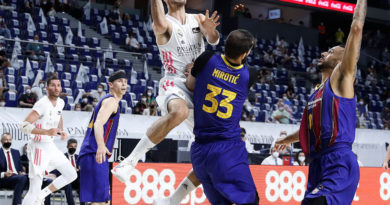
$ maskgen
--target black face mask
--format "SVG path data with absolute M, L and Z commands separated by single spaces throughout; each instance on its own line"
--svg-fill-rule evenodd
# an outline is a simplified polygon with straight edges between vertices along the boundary
M 10 148 L 11 144 L 11 142 L 7 142 L 3 144 L 3 147 L 7 149 Z
M 76 149 L 77 148 L 69 148 L 68 151 L 69 154 L 73 155 L 75 153 Z

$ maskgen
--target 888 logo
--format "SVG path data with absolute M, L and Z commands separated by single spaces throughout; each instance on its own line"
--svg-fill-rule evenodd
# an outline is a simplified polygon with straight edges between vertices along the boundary
M 289 171 L 283 171 L 279 174 L 276 170 L 270 170 L 265 177 L 265 196 L 268 201 L 273 202 L 277 201 L 279 199 L 284 202 L 288 202 L 292 200 L 299 202 L 303 200 L 306 188 L 306 177 L 303 171 L 297 171 L 293 173 Z
M 175 189 L 176 177 L 175 173 L 170 169 L 164 169 L 159 173 L 154 169 L 146 169 L 142 174 L 139 170 L 135 169 L 132 173 L 130 177 L 130 182 L 126 184 L 126 187 L 124 191 L 124 198 L 128 204 L 138 204 L 142 202 L 149 204 L 153 203 L 153 199 L 157 198 L 158 196 L 163 197 L 167 197 L 173 194 Z M 180 204 L 188 204 L 188 203 L 192 205 L 199 204 L 206 202 L 206 197 L 203 191 L 202 185 L 191 192 Z

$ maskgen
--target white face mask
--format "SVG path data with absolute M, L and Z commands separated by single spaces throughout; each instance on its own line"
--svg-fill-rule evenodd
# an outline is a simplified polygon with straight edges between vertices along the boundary
M 148 92 L 147 95 L 150 96 L 153 94 L 150 92 Z
M 5 106 L 5 102 L 3 101 L 1 102 L 0 103 L 0 107 L 4 107 Z
M 305 160 L 305 156 L 299 156 L 298 159 L 300 162 L 304 162 Z
M 278 158 L 279 156 L 279 152 L 273 152 L 272 155 L 274 158 Z
M 81 108 L 77 107 L 79 108 L 74 109 L 77 111 L 81 111 Z
M 146 98 L 141 98 L 141 99 L 144 103 L 146 100 Z
M 362 105 L 365 103 L 361 101 L 359 102 L 361 106 Z
M 94 102 L 92 103 L 94 107 L 95 106 L 97 105 L 97 102 Z
M 87 98 L 83 98 L 82 101 L 82 102 L 87 103 L 88 101 L 88 99 Z
M 103 90 L 104 89 L 100 87 L 96 90 L 98 90 L 98 92 L 102 92 Z
M 26 91 L 27 94 L 30 94 L 31 92 L 30 88 L 29 90 L 28 88 Z
M 285 109 L 282 107 L 277 108 L 280 110 L 278 111 L 283 111 Z
M 42 84 L 39 84 L 40 89 L 41 88 L 44 88 L 44 84 L 40 83 Z

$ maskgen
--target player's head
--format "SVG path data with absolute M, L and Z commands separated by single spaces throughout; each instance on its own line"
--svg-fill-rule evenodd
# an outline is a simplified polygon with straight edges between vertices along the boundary
M 46 85 L 46 87 L 47 93 L 49 97 L 53 97 L 57 98 L 61 95 L 60 94 L 62 91 L 61 83 L 57 76 L 53 75 L 46 80 L 47 87 Z
M 186 5 L 186 1 L 188 0 L 164 0 L 166 4 L 167 4 L 169 9 L 175 9 L 183 7 Z
M 126 93 L 127 83 L 128 82 L 126 74 L 123 70 L 119 70 L 110 75 L 108 84 L 110 89 L 110 92 L 121 96 L 125 94 Z
M 233 31 L 229 34 L 225 43 L 225 54 L 228 58 L 232 59 L 239 60 L 243 63 L 245 63 L 245 61 L 255 43 L 255 39 L 252 34 L 248 31 L 243 29 L 239 29 Z
M 324 52 L 321 53 L 321 57 L 318 61 L 318 68 L 321 70 L 319 71 L 330 70 L 328 69 L 333 70 L 336 66 L 337 64 L 341 62 L 344 52 L 345 48 L 343 45 L 339 45 L 329 49 L 328 51 Z

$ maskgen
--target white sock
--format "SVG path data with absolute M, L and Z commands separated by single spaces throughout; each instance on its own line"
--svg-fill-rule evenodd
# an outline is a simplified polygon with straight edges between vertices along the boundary
M 169 197 L 170 199 L 171 204 L 180 204 L 183 199 L 192 191 L 196 188 L 194 184 L 186 177 L 179 185 L 173 194 Z
M 131 153 L 125 160 L 126 161 L 130 161 L 133 165 L 137 163 L 140 159 L 143 156 L 151 149 L 155 146 L 157 145 L 150 141 L 149 137 L 145 134 L 138 143 L 134 149 Z
M 50 194 L 53 192 L 49 189 L 50 184 L 49 186 L 45 187 L 44 189 L 40 191 L 39 198 L 39 199 L 43 200 L 45 198 Z

